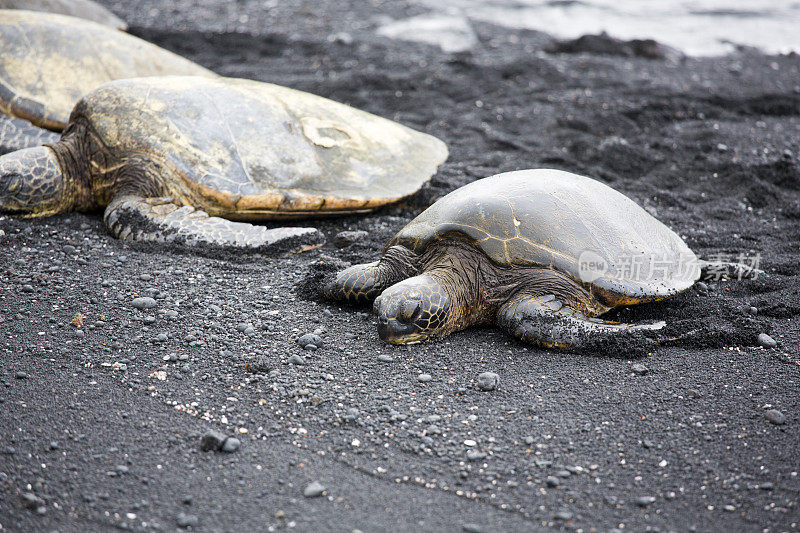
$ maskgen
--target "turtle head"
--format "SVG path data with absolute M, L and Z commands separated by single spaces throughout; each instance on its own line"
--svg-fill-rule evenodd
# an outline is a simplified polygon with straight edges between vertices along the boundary
M 378 331 L 381 339 L 392 344 L 409 344 L 421 342 L 432 337 L 445 335 L 453 329 L 450 323 L 450 297 L 442 284 L 432 276 L 422 274 L 400 282 L 386 289 L 374 302 L 373 309 L 378 318 Z
M 70 195 L 66 188 L 62 173 L 54 152 L 46 147 L 35 147 L 16 151 L 0 157 L 0 214 L 12 214 L 26 216 L 46 216 L 61 213 L 71 208 Z

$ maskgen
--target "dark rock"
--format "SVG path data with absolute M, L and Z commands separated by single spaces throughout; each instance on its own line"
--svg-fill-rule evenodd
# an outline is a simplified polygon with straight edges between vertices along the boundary
M 176 520 L 178 527 L 182 528 L 186 528 L 190 527 L 195 528 L 199 525 L 199 520 L 197 516 L 190 514 L 186 514 L 181 512 L 177 516 Z
M 782 425 L 786 423 L 786 416 L 780 411 L 775 409 L 771 409 L 766 411 L 765 415 L 768 421 L 776 425 Z
M 339 248 L 344 248 L 367 237 L 369 234 L 365 231 L 360 230 L 356 231 L 343 231 L 336 234 L 333 240 L 334 245 Z
M 630 57 L 642 57 L 647 59 L 660 60 L 680 61 L 684 56 L 680 51 L 650 39 L 635 39 L 627 41 L 612 37 L 604 31 L 598 35 L 584 35 L 574 40 L 553 41 L 544 48 L 549 53 L 566 53 L 570 54 L 587 53 L 601 55 L 612 55 Z
M 757 341 L 760 346 L 767 348 L 773 348 L 777 346 L 777 342 L 769 335 L 765 333 L 760 333 L 758 336 Z
M 484 372 L 479 375 L 477 379 L 477 386 L 479 390 L 486 391 L 493 391 L 498 387 L 500 378 L 499 379 L 499 375 L 493 372 Z
M 138 297 L 131 301 L 131 304 L 133 307 L 140 310 L 151 309 L 156 307 L 157 303 L 155 299 L 150 297 Z
M 324 343 L 323 339 L 318 335 L 313 333 L 305 334 L 298 338 L 297 343 L 305 349 L 310 349 L 308 348 L 314 346 L 314 349 L 318 349 L 323 347 Z
M 201 439 L 200 446 L 201 451 L 215 451 L 220 450 L 227 437 L 227 436 L 216 430 L 210 430 L 204 434 Z

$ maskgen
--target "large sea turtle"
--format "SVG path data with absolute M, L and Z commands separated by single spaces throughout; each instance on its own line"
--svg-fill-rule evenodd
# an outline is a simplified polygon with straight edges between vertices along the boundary
M 125 78 L 170 75 L 217 76 L 212 72 L 173 53 L 128 34 L 91 21 L 62 15 L 21 10 L 0 10 L 0 111 L 8 115 L 26 120 L 37 126 L 59 132 L 66 127 L 72 109 L 81 96 L 105 82 Z M 2 138 L 3 144 L 23 147 L 32 144 L 27 139 Z
M 661 328 L 665 323 L 629 325 L 596 318 L 615 307 L 655 301 L 674 296 L 692 286 L 709 263 L 700 261 L 679 236 L 627 197 L 596 180 L 562 171 L 542 169 L 511 172 L 475 181 L 441 198 L 407 225 L 387 245 L 380 261 L 347 268 L 322 289 L 325 297 L 359 303 L 374 300 L 380 338 L 394 344 L 415 343 L 481 323 L 494 323 L 521 340 L 549 347 L 570 347 L 631 331 Z M 714 263 L 717 267 L 734 268 L 746 274 L 745 265 Z
M 33 11 L 46 12 L 71 16 L 89 20 L 122 30 L 128 29 L 126 23 L 106 8 L 90 0 L 0 0 L 0 9 L 17 9 Z
M 263 220 L 368 211 L 412 194 L 424 184 L 447 157 L 447 147 L 439 140 L 391 121 L 318 96 L 262 82 L 241 79 L 174 76 L 118 80 L 104 84 L 81 99 L 72 112 L 70 122 L 60 141 L 46 146 L 24 149 L 0 157 L 0 212 L 31 216 L 44 216 L 76 210 L 89 211 L 105 207 L 105 223 L 117 238 L 250 248 L 260 250 L 298 248 L 321 241 L 321 236 L 315 228 L 266 228 L 229 220 Z

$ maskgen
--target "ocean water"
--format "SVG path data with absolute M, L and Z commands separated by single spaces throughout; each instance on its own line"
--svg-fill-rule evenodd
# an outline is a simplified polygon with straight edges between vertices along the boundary
M 612 36 L 625 39 L 640 38 L 652 38 L 694 56 L 722 55 L 731 52 L 738 45 L 753 46 L 770 53 L 800 52 L 800 0 L 416 0 L 430 8 L 510 27 L 541 30 L 561 38 L 570 38 L 607 31 Z

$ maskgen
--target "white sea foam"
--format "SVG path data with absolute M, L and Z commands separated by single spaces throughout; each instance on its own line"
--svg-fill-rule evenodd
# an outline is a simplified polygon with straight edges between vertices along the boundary
M 784 53 L 792 50 L 800 52 L 800 0 L 415 0 L 437 11 L 445 11 L 505 26 L 541 30 L 562 38 L 570 38 L 607 31 L 612 36 L 625 39 L 640 38 L 652 38 L 696 56 L 725 54 L 733 50 L 735 45 L 753 46 L 769 53 Z

